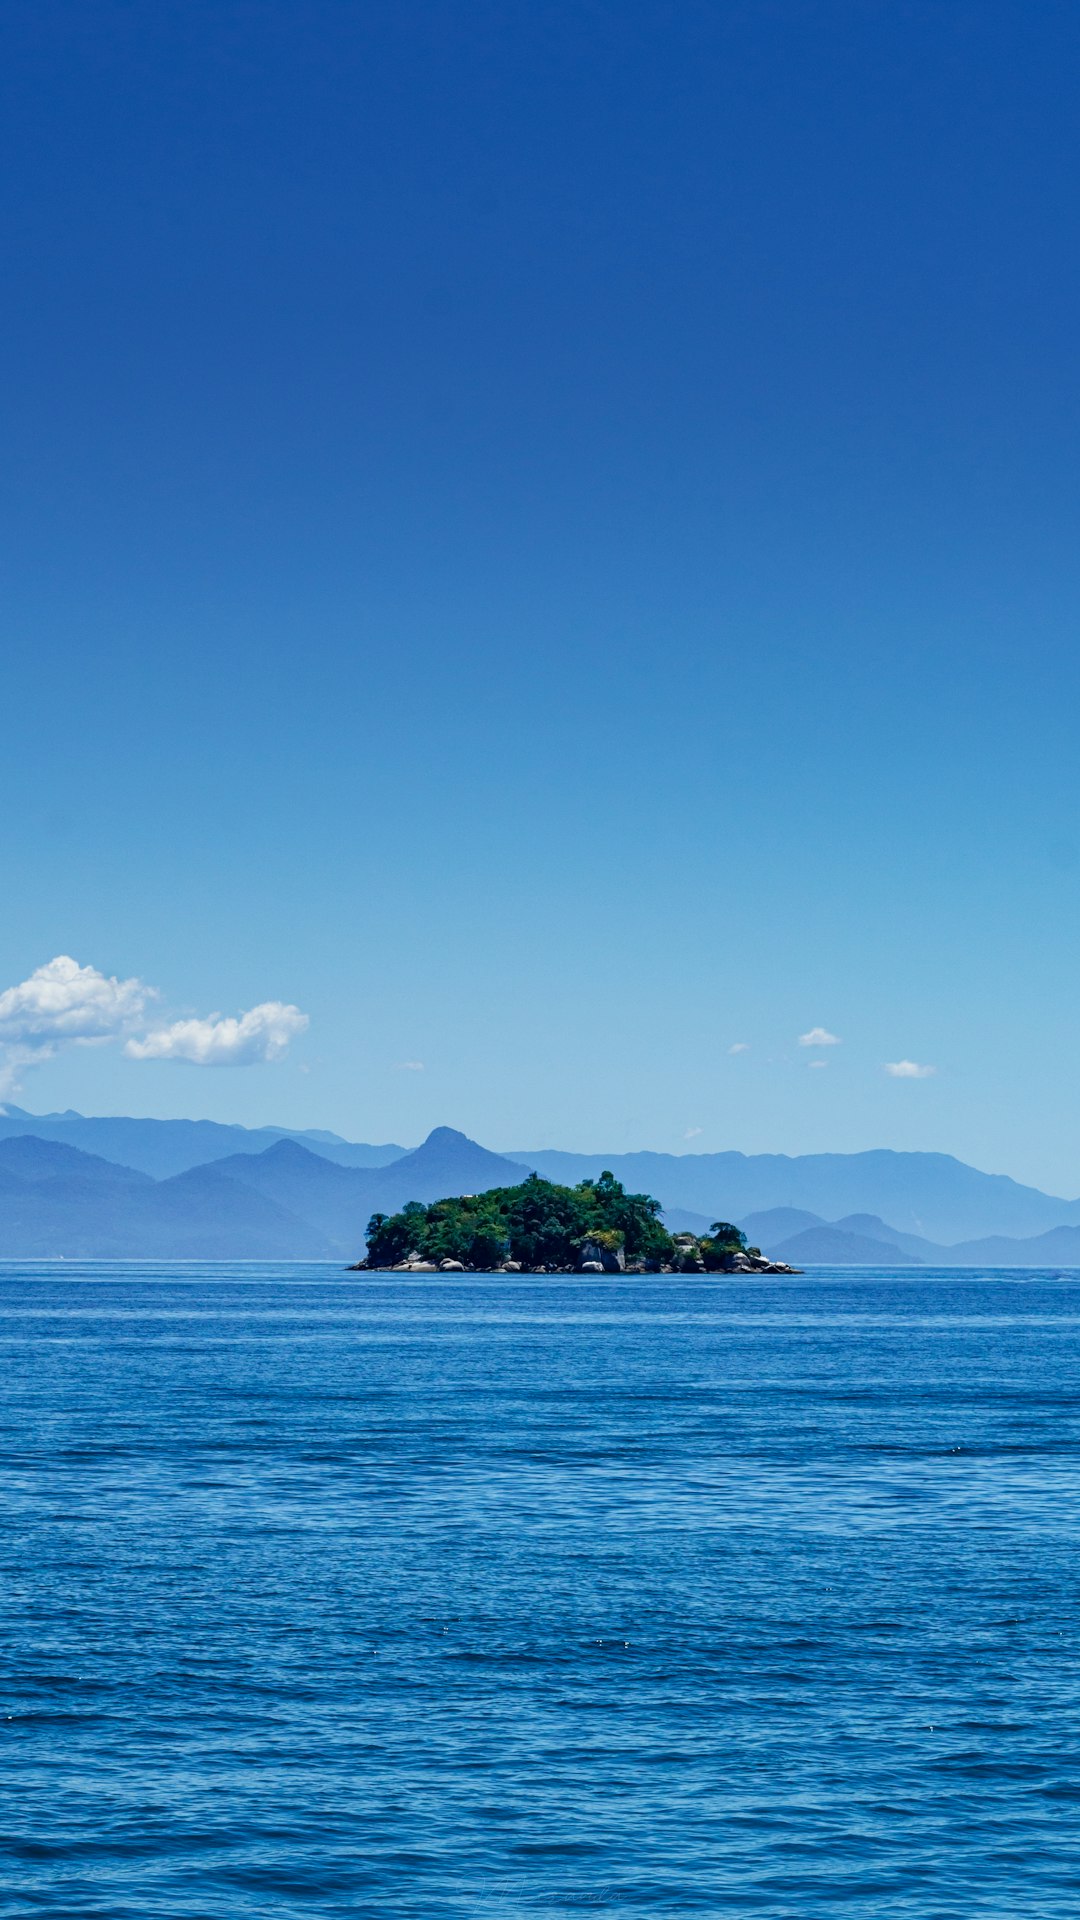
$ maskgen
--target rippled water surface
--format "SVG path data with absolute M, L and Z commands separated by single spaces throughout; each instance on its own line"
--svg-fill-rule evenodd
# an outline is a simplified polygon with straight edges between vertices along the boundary
M 1080 1275 L 829 1275 L 790 1281 L 367 1280 L 325 1268 L 1 1268 L 0 1912 L 133 1920 L 346 1915 L 452 1917 L 607 1915 L 1074 1917 L 1080 1907 L 1080 1630 L 1078 1626 Z

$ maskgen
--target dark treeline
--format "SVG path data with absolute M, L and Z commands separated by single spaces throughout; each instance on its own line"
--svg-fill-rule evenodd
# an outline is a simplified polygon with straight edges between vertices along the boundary
M 707 1237 L 672 1236 L 662 1222 L 660 1203 L 648 1196 L 628 1193 L 610 1172 L 569 1189 L 533 1175 L 518 1185 L 423 1204 L 414 1201 L 393 1215 L 375 1213 L 367 1230 L 367 1269 L 393 1268 L 411 1262 L 434 1266 L 449 1260 L 474 1271 L 492 1271 L 511 1263 L 524 1270 L 571 1271 L 597 1264 L 608 1270 L 677 1271 L 721 1270 L 746 1249 L 745 1237 L 730 1223 L 716 1222 Z

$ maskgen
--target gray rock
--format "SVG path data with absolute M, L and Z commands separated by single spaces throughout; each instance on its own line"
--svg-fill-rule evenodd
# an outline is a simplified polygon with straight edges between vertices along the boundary
M 625 1254 L 621 1248 L 614 1251 L 587 1240 L 582 1243 L 578 1270 L 585 1271 L 587 1262 L 591 1270 L 591 1265 L 598 1262 L 602 1271 L 609 1272 L 620 1272 L 625 1270 Z
M 802 1270 L 783 1263 L 771 1261 L 763 1255 L 739 1253 L 726 1257 L 723 1270 L 730 1272 L 763 1274 L 798 1273 Z
M 598 1260 L 581 1260 L 578 1270 L 582 1273 L 601 1274 L 605 1271 L 602 1261 Z
M 463 1263 L 459 1261 L 447 1258 L 442 1260 L 439 1264 L 439 1271 L 444 1272 L 464 1272 L 465 1268 Z

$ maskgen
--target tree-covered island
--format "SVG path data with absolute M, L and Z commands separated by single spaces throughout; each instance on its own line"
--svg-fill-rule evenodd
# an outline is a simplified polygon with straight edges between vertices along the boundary
M 609 1171 L 568 1188 L 532 1175 L 518 1185 L 424 1203 L 410 1201 L 398 1214 L 373 1214 L 367 1229 L 367 1255 L 353 1270 L 423 1272 L 450 1271 L 561 1273 L 614 1273 L 791 1272 L 795 1269 L 766 1260 L 734 1225 L 717 1221 L 705 1236 L 669 1233 L 662 1220 L 660 1203 L 646 1195 L 629 1194 Z

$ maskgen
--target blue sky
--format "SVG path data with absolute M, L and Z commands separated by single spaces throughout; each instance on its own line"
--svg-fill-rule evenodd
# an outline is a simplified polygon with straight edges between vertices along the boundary
M 26 1027 L 34 993 L 0 1003 L 0 1039 L 24 1104 L 332 1126 L 354 1137 L 410 1140 L 447 1121 L 498 1145 L 774 1150 L 935 1147 L 1071 1194 L 1080 1191 L 1076 1096 L 1078 468 L 1077 9 L 1053 4 L 466 5 L 35 4 L 8 8 L 3 63 L 5 753 L 0 768 L 0 989 L 13 990 L 59 954 L 158 995 L 115 1000 L 113 1029 Z M 271 1006 L 299 1010 L 277 1046 L 237 1031 L 176 1026 Z M 841 1044 L 799 1046 L 819 1026 Z

